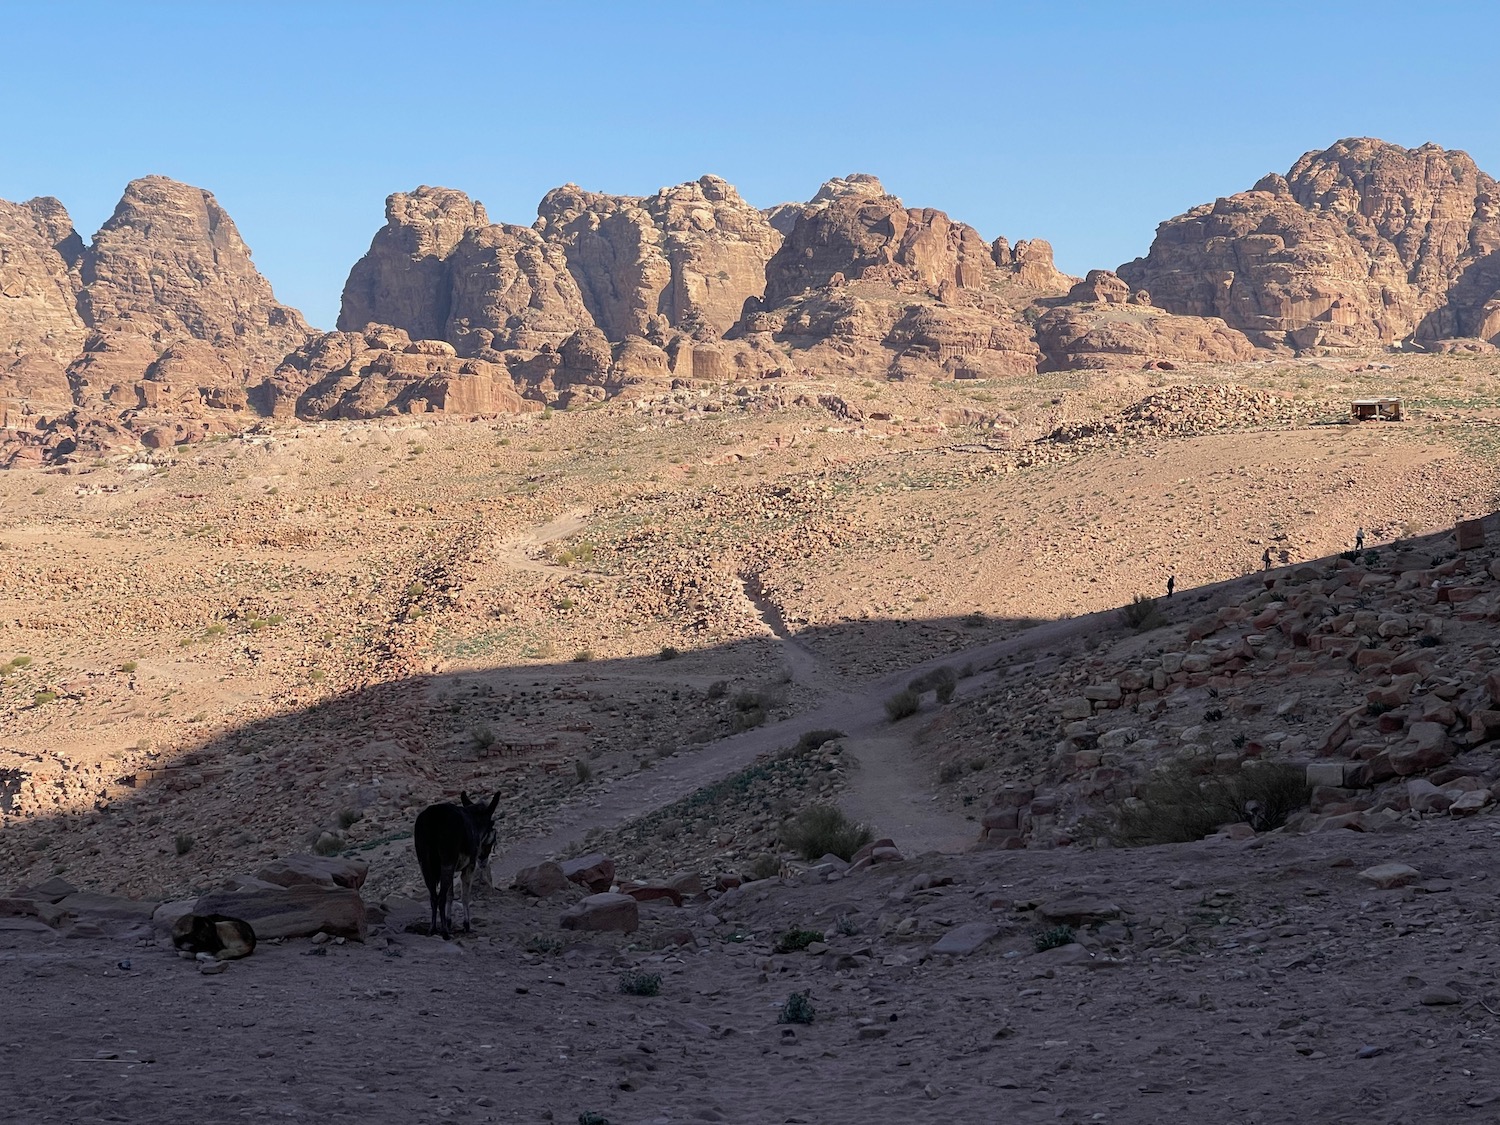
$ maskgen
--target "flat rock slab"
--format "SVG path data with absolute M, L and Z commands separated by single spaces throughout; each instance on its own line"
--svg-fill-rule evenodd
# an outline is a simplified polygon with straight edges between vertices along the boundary
M 357 891 L 347 888 L 328 889 L 315 886 L 295 886 L 285 888 L 211 891 L 198 899 L 193 908 L 195 914 L 220 914 L 250 922 L 259 940 L 306 936 L 321 932 L 363 941 L 366 933 L 366 912 L 364 902 Z
M 255 877 L 269 883 L 285 887 L 307 885 L 329 888 L 340 887 L 357 890 L 362 887 L 368 874 L 368 864 L 362 861 L 302 854 L 295 854 L 278 860 L 260 869 Z
M 1421 878 L 1420 871 L 1408 865 L 1399 863 L 1390 863 L 1371 867 L 1359 872 L 1358 877 L 1381 889 L 1397 888 L 1415 882 Z
M 931 954 L 967 955 L 975 951 L 999 933 L 999 926 L 986 922 L 972 922 L 957 926 L 946 933 L 934 943 L 930 950 Z
M 1120 908 L 1111 901 L 1095 895 L 1076 895 L 1042 904 L 1037 909 L 1038 915 L 1049 922 L 1078 926 L 1101 923 L 1120 915 Z
M 563 929 L 574 929 L 631 933 L 639 927 L 639 906 L 635 899 L 624 894 L 606 892 L 587 896 L 561 916 L 560 924 Z

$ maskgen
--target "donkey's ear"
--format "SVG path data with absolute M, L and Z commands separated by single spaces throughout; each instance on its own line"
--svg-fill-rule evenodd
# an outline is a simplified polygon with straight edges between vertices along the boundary
M 497 790 L 493 798 L 488 807 L 488 812 L 492 817 L 498 805 L 502 795 L 502 791 Z
M 464 807 L 469 807 L 472 803 L 466 791 L 462 791 L 461 794 L 461 802 Z

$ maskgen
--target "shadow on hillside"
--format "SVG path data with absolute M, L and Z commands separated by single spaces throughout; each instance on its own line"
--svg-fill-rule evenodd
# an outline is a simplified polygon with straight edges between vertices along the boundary
M 1105 640 L 1131 636 L 1112 609 L 1058 621 L 962 618 L 851 621 L 777 638 L 742 640 L 664 658 L 664 654 L 556 663 L 505 663 L 396 679 L 334 695 L 300 709 L 232 728 L 167 756 L 126 765 L 120 779 L 70 770 L 27 778 L 7 772 L 7 809 L 0 811 L 0 885 L 62 873 L 79 885 L 143 887 L 149 868 L 181 870 L 183 887 L 254 868 L 266 856 L 311 848 L 321 834 L 349 831 L 346 847 L 362 848 L 409 833 L 407 809 L 458 794 L 501 791 L 536 816 L 577 792 L 579 761 L 624 772 L 646 768 L 675 751 L 707 756 L 744 738 L 789 747 L 829 711 L 815 700 L 797 708 L 799 685 L 785 676 L 725 675 L 726 667 L 788 667 L 779 656 L 789 644 L 810 655 L 856 648 L 888 656 L 879 675 L 826 685 L 821 698 L 874 711 L 919 672 L 945 663 L 969 678 L 1017 663 L 1084 660 Z M 1273 572 L 1246 575 L 1158 598 L 1168 623 L 1188 622 L 1219 601 L 1260 590 Z M 1382 565 L 1420 569 L 1455 551 L 1451 532 L 1375 547 Z M 32 792 L 54 796 L 58 810 L 24 808 L 27 780 Z M 1296 564 L 1331 571 L 1335 557 Z M 902 657 L 919 649 L 943 654 L 920 661 Z

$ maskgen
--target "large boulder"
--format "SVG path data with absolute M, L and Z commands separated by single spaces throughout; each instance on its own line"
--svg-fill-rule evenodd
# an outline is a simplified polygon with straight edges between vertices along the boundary
M 363 941 L 366 931 L 366 907 L 358 891 L 347 887 L 328 888 L 312 885 L 296 885 L 290 887 L 258 886 L 210 891 L 195 902 L 192 913 L 200 915 L 220 914 L 250 922 L 259 939 L 307 936 L 321 932 Z

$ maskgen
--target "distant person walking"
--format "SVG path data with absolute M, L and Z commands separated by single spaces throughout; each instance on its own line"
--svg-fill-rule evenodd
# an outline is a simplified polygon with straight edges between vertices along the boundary
M 1175 575 L 1169 575 L 1169 576 L 1166 582 L 1166 591 L 1169 598 L 1173 595 L 1175 587 Z
M 1364 549 L 1365 533 L 1363 527 L 1359 527 L 1356 532 L 1354 549 L 1356 553 L 1360 552 Z
M 1262 557 L 1263 569 L 1268 570 L 1270 569 L 1272 562 L 1271 552 L 1268 546 L 1264 551 Z

